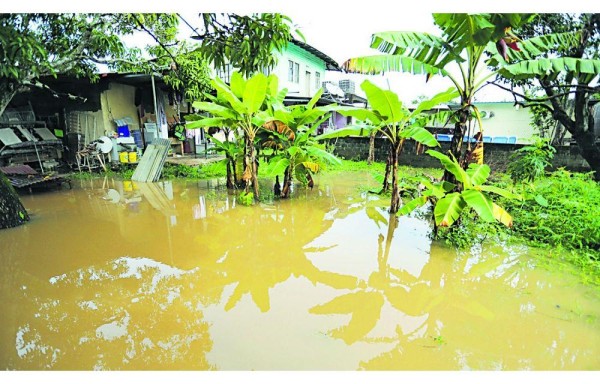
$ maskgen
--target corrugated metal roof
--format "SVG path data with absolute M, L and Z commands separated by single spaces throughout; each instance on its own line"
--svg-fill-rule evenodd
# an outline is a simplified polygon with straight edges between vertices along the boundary
M 0 167 L 0 171 L 6 175 L 36 175 L 37 173 L 38 172 L 28 165 L 11 165 L 13 166 Z

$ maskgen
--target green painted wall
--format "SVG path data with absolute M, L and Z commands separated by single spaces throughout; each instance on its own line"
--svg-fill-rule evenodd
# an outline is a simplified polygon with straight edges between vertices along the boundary
M 311 97 L 320 88 L 320 84 L 317 86 L 315 73 L 320 73 L 320 83 L 324 81 L 326 66 L 324 61 L 313 54 L 291 43 L 290 43 L 287 48 L 282 54 L 278 55 L 278 61 L 277 65 L 272 72 L 278 76 L 279 80 L 280 88 L 287 88 L 289 96 L 300 96 Z M 291 60 L 299 64 L 299 82 L 297 83 L 288 81 L 288 60 Z

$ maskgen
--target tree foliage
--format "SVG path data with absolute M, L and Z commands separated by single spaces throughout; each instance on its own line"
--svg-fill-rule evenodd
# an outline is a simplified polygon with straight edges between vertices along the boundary
M 522 42 L 520 51 L 510 51 L 507 55 L 508 63 L 497 57 L 492 57 L 490 64 L 499 66 L 498 73 L 515 85 L 537 85 L 542 92 L 535 95 L 525 95 L 512 91 L 516 101 L 525 106 L 535 105 L 548 110 L 554 119 L 561 123 L 577 143 L 582 155 L 596 174 L 596 179 L 600 181 L 600 146 L 596 142 L 594 131 L 594 118 L 590 101 L 600 92 L 600 88 L 597 84 L 600 73 L 600 61 L 598 51 L 600 40 L 600 14 L 583 14 L 579 15 L 561 14 L 539 14 L 526 31 L 533 36 Z M 554 28 L 559 32 L 541 35 L 537 35 Z
M 385 54 L 348 59 L 343 65 L 347 71 L 365 73 L 380 73 L 388 71 L 400 71 L 418 75 L 425 74 L 427 80 L 433 76 L 442 76 L 448 78 L 456 89 L 460 98 L 460 108 L 457 112 L 457 116 L 451 144 L 451 152 L 462 164 L 466 168 L 471 157 L 469 152 L 462 154 L 462 144 L 467 125 L 474 116 L 482 127 L 478 109 L 473 104 L 474 96 L 492 75 L 481 70 L 485 64 L 486 54 L 506 49 L 508 43 L 514 49 L 515 39 L 511 29 L 520 27 L 532 17 L 531 14 L 433 14 L 434 23 L 443 31 L 440 37 L 429 33 L 391 31 L 372 34 L 371 47 Z M 449 181 L 454 181 L 448 172 L 445 177 Z M 482 148 L 483 142 L 477 145 Z
M 277 62 L 273 52 L 282 52 L 292 38 L 292 22 L 290 18 L 284 15 L 275 13 L 267 13 L 246 15 L 202 13 L 200 17 L 202 21 L 202 25 L 198 32 L 197 39 L 202 40 L 200 49 L 208 60 L 217 68 L 222 68 L 229 64 L 247 77 L 256 72 L 272 69 Z

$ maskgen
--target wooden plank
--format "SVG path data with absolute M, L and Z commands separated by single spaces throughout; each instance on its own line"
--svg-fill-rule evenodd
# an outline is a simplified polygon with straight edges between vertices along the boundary
M 158 181 L 160 173 L 162 172 L 162 170 L 166 156 L 165 150 L 168 151 L 170 143 L 167 139 L 159 139 L 155 141 L 156 146 L 157 144 L 158 149 L 154 163 L 151 171 L 148 178 L 148 181 L 153 182 Z
M 150 166 L 146 180 L 148 182 L 155 182 L 154 177 L 160 164 L 161 155 L 162 151 L 162 146 L 160 145 L 156 145 L 156 152 L 153 159 L 151 166 Z

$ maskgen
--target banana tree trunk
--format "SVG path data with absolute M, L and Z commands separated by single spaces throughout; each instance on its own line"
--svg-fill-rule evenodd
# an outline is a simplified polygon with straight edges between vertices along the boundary
M 0 171 L 0 229 L 11 228 L 24 224 L 30 219 L 28 214 L 21 202 L 18 195 L 10 183 L 7 177 Z
M 392 187 L 390 207 L 390 213 L 396 214 L 399 209 L 400 201 L 398 182 L 397 178 L 398 166 L 398 156 L 400 148 L 399 146 L 394 146 L 391 155 L 391 168 L 392 178 L 391 183 Z
M 382 188 L 381 193 L 385 193 L 390 190 L 389 189 L 389 179 L 390 173 L 392 169 L 392 163 L 393 165 L 392 159 L 393 145 L 390 149 L 390 150 L 386 159 L 386 166 L 385 171 Z
M 368 165 L 371 165 L 374 160 L 375 139 L 375 132 L 374 130 L 370 133 L 369 140 L 369 151 L 367 161 Z
M 235 164 L 234 160 L 230 155 L 226 154 L 227 163 L 226 166 L 226 187 L 229 189 L 234 189 L 235 187 L 235 180 L 234 176 Z
M 289 198 L 291 192 L 291 188 L 293 180 L 294 170 L 294 165 L 290 164 L 286 169 L 284 176 L 284 181 L 282 190 L 281 194 L 281 198 Z
M 259 188 L 257 176 L 258 174 L 258 163 L 254 145 L 252 145 L 251 157 L 252 173 L 252 182 L 255 199 L 256 200 L 260 199 L 259 198 Z
M 256 153 L 254 145 L 254 138 L 246 136 L 245 141 L 244 168 L 243 179 L 245 183 L 245 191 L 246 193 L 250 192 L 251 186 L 253 191 L 255 200 L 258 200 L 259 197 L 259 193 L 257 177 L 257 172 Z
M 450 149 L 451 154 L 458 160 L 456 161 L 461 161 L 462 151 L 462 146 L 464 135 L 466 129 L 469 116 L 469 111 L 467 107 L 463 107 L 458 113 L 459 119 L 455 124 Z M 444 170 L 443 180 L 456 184 L 456 180 L 453 174 L 446 170 Z

